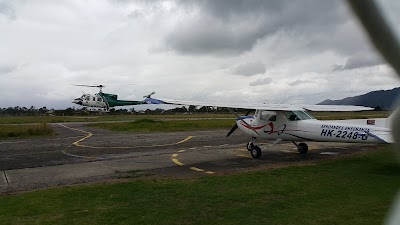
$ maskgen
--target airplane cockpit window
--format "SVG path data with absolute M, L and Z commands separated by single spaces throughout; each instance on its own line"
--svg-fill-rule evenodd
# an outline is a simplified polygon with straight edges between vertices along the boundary
M 97 100 L 99 102 L 103 101 L 102 100 L 102 98 L 98 97 Z
M 290 111 L 286 112 L 285 111 L 285 116 L 289 121 L 293 121 L 298 120 L 297 117 L 297 116 L 294 112 Z
M 315 118 L 306 111 L 294 111 L 294 112 L 300 120 L 315 119 Z
M 285 114 L 286 118 L 290 121 L 305 120 L 311 119 L 315 119 L 314 117 L 309 114 L 305 111 L 287 111 L 289 112 L 285 112 Z
M 88 101 L 90 100 L 90 97 L 88 95 L 85 100 Z
M 263 120 L 276 121 L 276 113 L 272 111 L 261 111 L 260 115 L 260 119 Z

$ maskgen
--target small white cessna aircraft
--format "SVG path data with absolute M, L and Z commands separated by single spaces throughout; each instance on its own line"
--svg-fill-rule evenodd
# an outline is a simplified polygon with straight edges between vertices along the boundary
M 237 108 L 251 110 L 244 116 L 237 115 L 236 124 L 227 135 L 228 136 L 238 128 L 252 138 L 247 144 L 247 149 L 250 151 L 253 158 L 261 158 L 261 149 L 255 144 L 256 138 L 274 140 L 277 142 L 282 140 L 291 141 L 297 146 L 298 151 L 302 154 L 308 153 L 308 146 L 302 141 L 334 142 L 373 143 L 393 143 L 392 133 L 390 129 L 390 124 L 392 116 L 388 118 L 370 119 L 348 120 L 336 120 L 322 121 L 316 119 L 306 111 L 355 111 L 372 110 L 372 108 L 360 106 L 328 105 L 303 105 L 299 106 L 284 104 L 255 104 L 247 105 L 211 104 L 202 102 L 198 102 L 171 100 L 164 100 L 148 98 L 143 101 L 149 104 L 163 104 L 186 105 L 221 107 L 232 109 Z M 248 116 L 249 112 L 255 110 L 254 116 Z

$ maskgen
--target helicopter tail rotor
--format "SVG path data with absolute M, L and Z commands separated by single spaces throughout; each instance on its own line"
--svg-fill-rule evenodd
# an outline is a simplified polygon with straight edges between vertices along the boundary
M 154 92 L 153 92 L 148 95 L 143 96 L 143 98 L 151 98 L 152 95 L 156 93 Z

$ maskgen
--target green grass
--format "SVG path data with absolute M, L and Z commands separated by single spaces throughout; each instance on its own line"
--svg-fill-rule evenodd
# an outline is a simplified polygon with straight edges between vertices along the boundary
M 233 120 L 209 119 L 211 120 L 175 120 L 165 121 L 149 119 L 140 119 L 132 122 L 102 123 L 91 124 L 88 126 L 115 131 L 128 132 L 167 132 L 188 131 L 199 130 L 224 129 L 232 127 L 236 122 Z
M 196 179 L 184 180 L 140 178 L 123 183 L 88 185 L 58 188 L 0 197 L 0 224 L 164 224 L 352 224 L 382 224 L 400 184 L 400 167 L 391 151 L 384 149 L 379 151 L 359 156 L 321 163 L 317 165 L 299 166 L 222 176 L 207 176 Z
M 114 121 L 122 121 L 142 119 L 164 120 L 165 119 L 178 119 L 201 118 L 230 118 L 234 119 L 236 117 L 232 114 L 177 114 L 175 115 L 113 115 L 83 116 L 11 116 L 6 116 L 0 117 L 0 124 L 14 124 L 37 123 L 52 123 L 75 122 L 91 122 Z M 354 119 L 377 118 L 382 118 L 387 117 L 392 113 L 389 111 L 367 111 L 363 112 L 312 112 L 310 113 L 318 119 L 326 120 L 339 119 Z
M 37 123 L 52 123 L 75 122 L 91 122 L 114 121 L 124 121 L 142 119 L 157 119 L 161 120 L 166 119 L 177 119 L 200 118 L 235 118 L 234 114 L 178 114 L 176 115 L 109 115 L 87 116 L 14 116 L 0 117 L 0 124 L 14 124 Z
M 325 120 L 334 120 L 353 119 L 358 119 L 379 118 L 385 118 L 389 117 L 392 112 L 393 111 L 365 111 L 363 112 L 311 112 L 311 113 L 316 119 Z
M 38 137 L 49 136 L 54 135 L 54 131 L 51 127 L 44 123 L 43 124 L 25 125 L 0 125 L 0 139 L 11 138 L 21 138 Z

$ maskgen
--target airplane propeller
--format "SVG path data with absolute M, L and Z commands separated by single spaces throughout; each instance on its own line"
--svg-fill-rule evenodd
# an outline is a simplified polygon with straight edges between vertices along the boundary
M 228 133 L 226 137 L 228 137 L 239 127 L 237 126 L 239 125 L 235 124 Z M 237 116 L 237 118 L 238 118 L 244 123 L 248 126 L 251 127 L 251 125 L 250 125 L 245 121 L 238 115 L 232 110 L 230 110 L 233 114 Z M 248 116 L 249 113 L 253 111 L 254 110 L 250 110 L 244 115 L 247 116 Z M 253 131 L 257 133 L 258 135 L 258 132 L 257 131 L 253 129 Z

